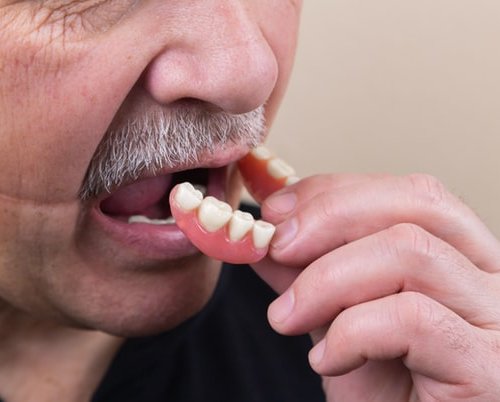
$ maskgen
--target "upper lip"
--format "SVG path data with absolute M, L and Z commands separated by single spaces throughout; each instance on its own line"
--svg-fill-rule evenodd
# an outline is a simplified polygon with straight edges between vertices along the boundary
M 240 159 L 247 154 L 250 150 L 249 146 L 244 144 L 232 144 L 206 154 L 202 156 L 198 162 L 191 161 L 172 167 L 166 167 L 153 172 L 145 172 L 136 178 L 125 181 L 98 196 L 92 204 L 97 205 L 119 189 L 138 181 L 148 178 L 171 174 L 182 171 L 203 168 L 216 168 L 228 165 Z

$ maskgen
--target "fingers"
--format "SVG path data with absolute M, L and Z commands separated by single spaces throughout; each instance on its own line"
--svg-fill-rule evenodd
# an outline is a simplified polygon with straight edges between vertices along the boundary
M 495 282 L 491 280 L 490 274 L 480 270 L 454 248 L 414 224 L 401 224 L 348 244 L 324 255 L 301 272 L 290 287 L 269 307 L 269 319 L 272 326 L 279 332 L 286 334 L 296 334 L 305 333 L 324 326 L 333 320 L 343 310 L 352 306 L 400 292 L 413 291 L 427 295 L 475 325 L 483 327 L 488 327 L 500 321 L 498 305 L 492 302 L 498 293 Z
M 237 165 L 247 189 L 257 202 L 261 203 L 272 194 L 296 183 L 300 180 L 296 175 L 295 170 L 283 160 L 277 157 L 267 148 L 263 146 L 258 146 L 237 162 Z M 339 187 L 348 185 L 377 177 L 381 177 L 381 175 L 356 174 L 343 174 L 341 175 L 321 175 L 315 176 L 303 185 L 300 200 L 301 203 L 312 197 L 325 188 L 333 189 Z
M 339 186 L 332 183 L 337 180 L 333 177 L 329 179 L 322 178 L 306 179 L 270 197 L 263 203 L 262 210 L 264 219 L 279 225 L 271 246 L 270 254 L 273 259 L 287 265 L 306 265 L 327 252 L 344 244 L 404 222 L 418 225 L 457 248 L 482 269 L 492 272 L 499 270 L 500 250 L 499 242 L 473 212 L 445 189 L 436 179 L 425 175 L 413 175 L 405 177 L 381 177 L 373 179 L 354 179 L 348 184 Z
M 293 282 L 302 270 L 301 268 L 289 267 L 275 262 L 268 258 L 265 258 L 251 265 L 253 269 L 273 290 L 279 294 L 283 293 Z
M 311 365 L 321 375 L 341 375 L 360 367 L 368 360 L 375 361 L 402 358 L 405 365 L 417 376 L 425 376 L 439 382 L 454 384 L 470 379 L 471 373 L 477 372 L 484 358 L 485 340 L 481 339 L 478 331 L 452 312 L 433 300 L 417 293 L 405 292 L 355 306 L 344 311 L 332 324 L 325 338 L 312 349 L 309 356 Z

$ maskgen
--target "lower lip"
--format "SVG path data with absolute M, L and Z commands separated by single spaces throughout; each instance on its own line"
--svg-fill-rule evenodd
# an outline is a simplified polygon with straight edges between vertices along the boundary
M 145 258 L 159 260 L 169 260 L 192 256 L 198 254 L 199 251 L 175 224 L 167 225 L 155 225 L 139 223 L 129 224 L 106 215 L 96 206 L 90 212 L 90 219 L 108 236 L 113 240 L 118 243 L 123 250 L 128 250 Z M 227 172 L 227 167 L 210 169 L 207 190 L 207 195 L 211 195 L 219 199 L 225 200 L 225 192 Z

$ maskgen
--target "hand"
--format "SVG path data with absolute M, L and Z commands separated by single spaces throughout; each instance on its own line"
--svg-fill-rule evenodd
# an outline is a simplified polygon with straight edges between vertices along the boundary
M 350 175 L 324 175 L 305 179 L 272 195 L 262 205 L 263 218 L 279 226 L 267 259 L 253 265 L 254 269 L 282 295 L 269 307 L 269 319 L 272 326 L 281 334 L 311 333 L 316 344 L 310 354 L 311 365 L 324 379 L 324 387 L 329 401 L 493 401 L 500 399 L 500 244 L 473 212 L 445 189 L 436 179 L 425 175 L 401 177 Z

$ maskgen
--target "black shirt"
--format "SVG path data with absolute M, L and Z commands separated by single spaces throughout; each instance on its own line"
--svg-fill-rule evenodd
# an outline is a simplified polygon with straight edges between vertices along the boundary
M 325 400 L 319 377 L 310 370 L 307 360 L 307 353 L 311 345 L 308 337 L 286 337 L 276 334 L 267 323 L 266 314 L 267 306 L 276 296 L 270 288 L 254 274 L 250 267 L 225 265 L 213 298 L 201 313 L 173 330 L 156 336 L 128 340 L 118 353 L 109 370 L 95 394 L 92 402 L 155 402 L 159 401 L 192 402 L 315 402 Z

